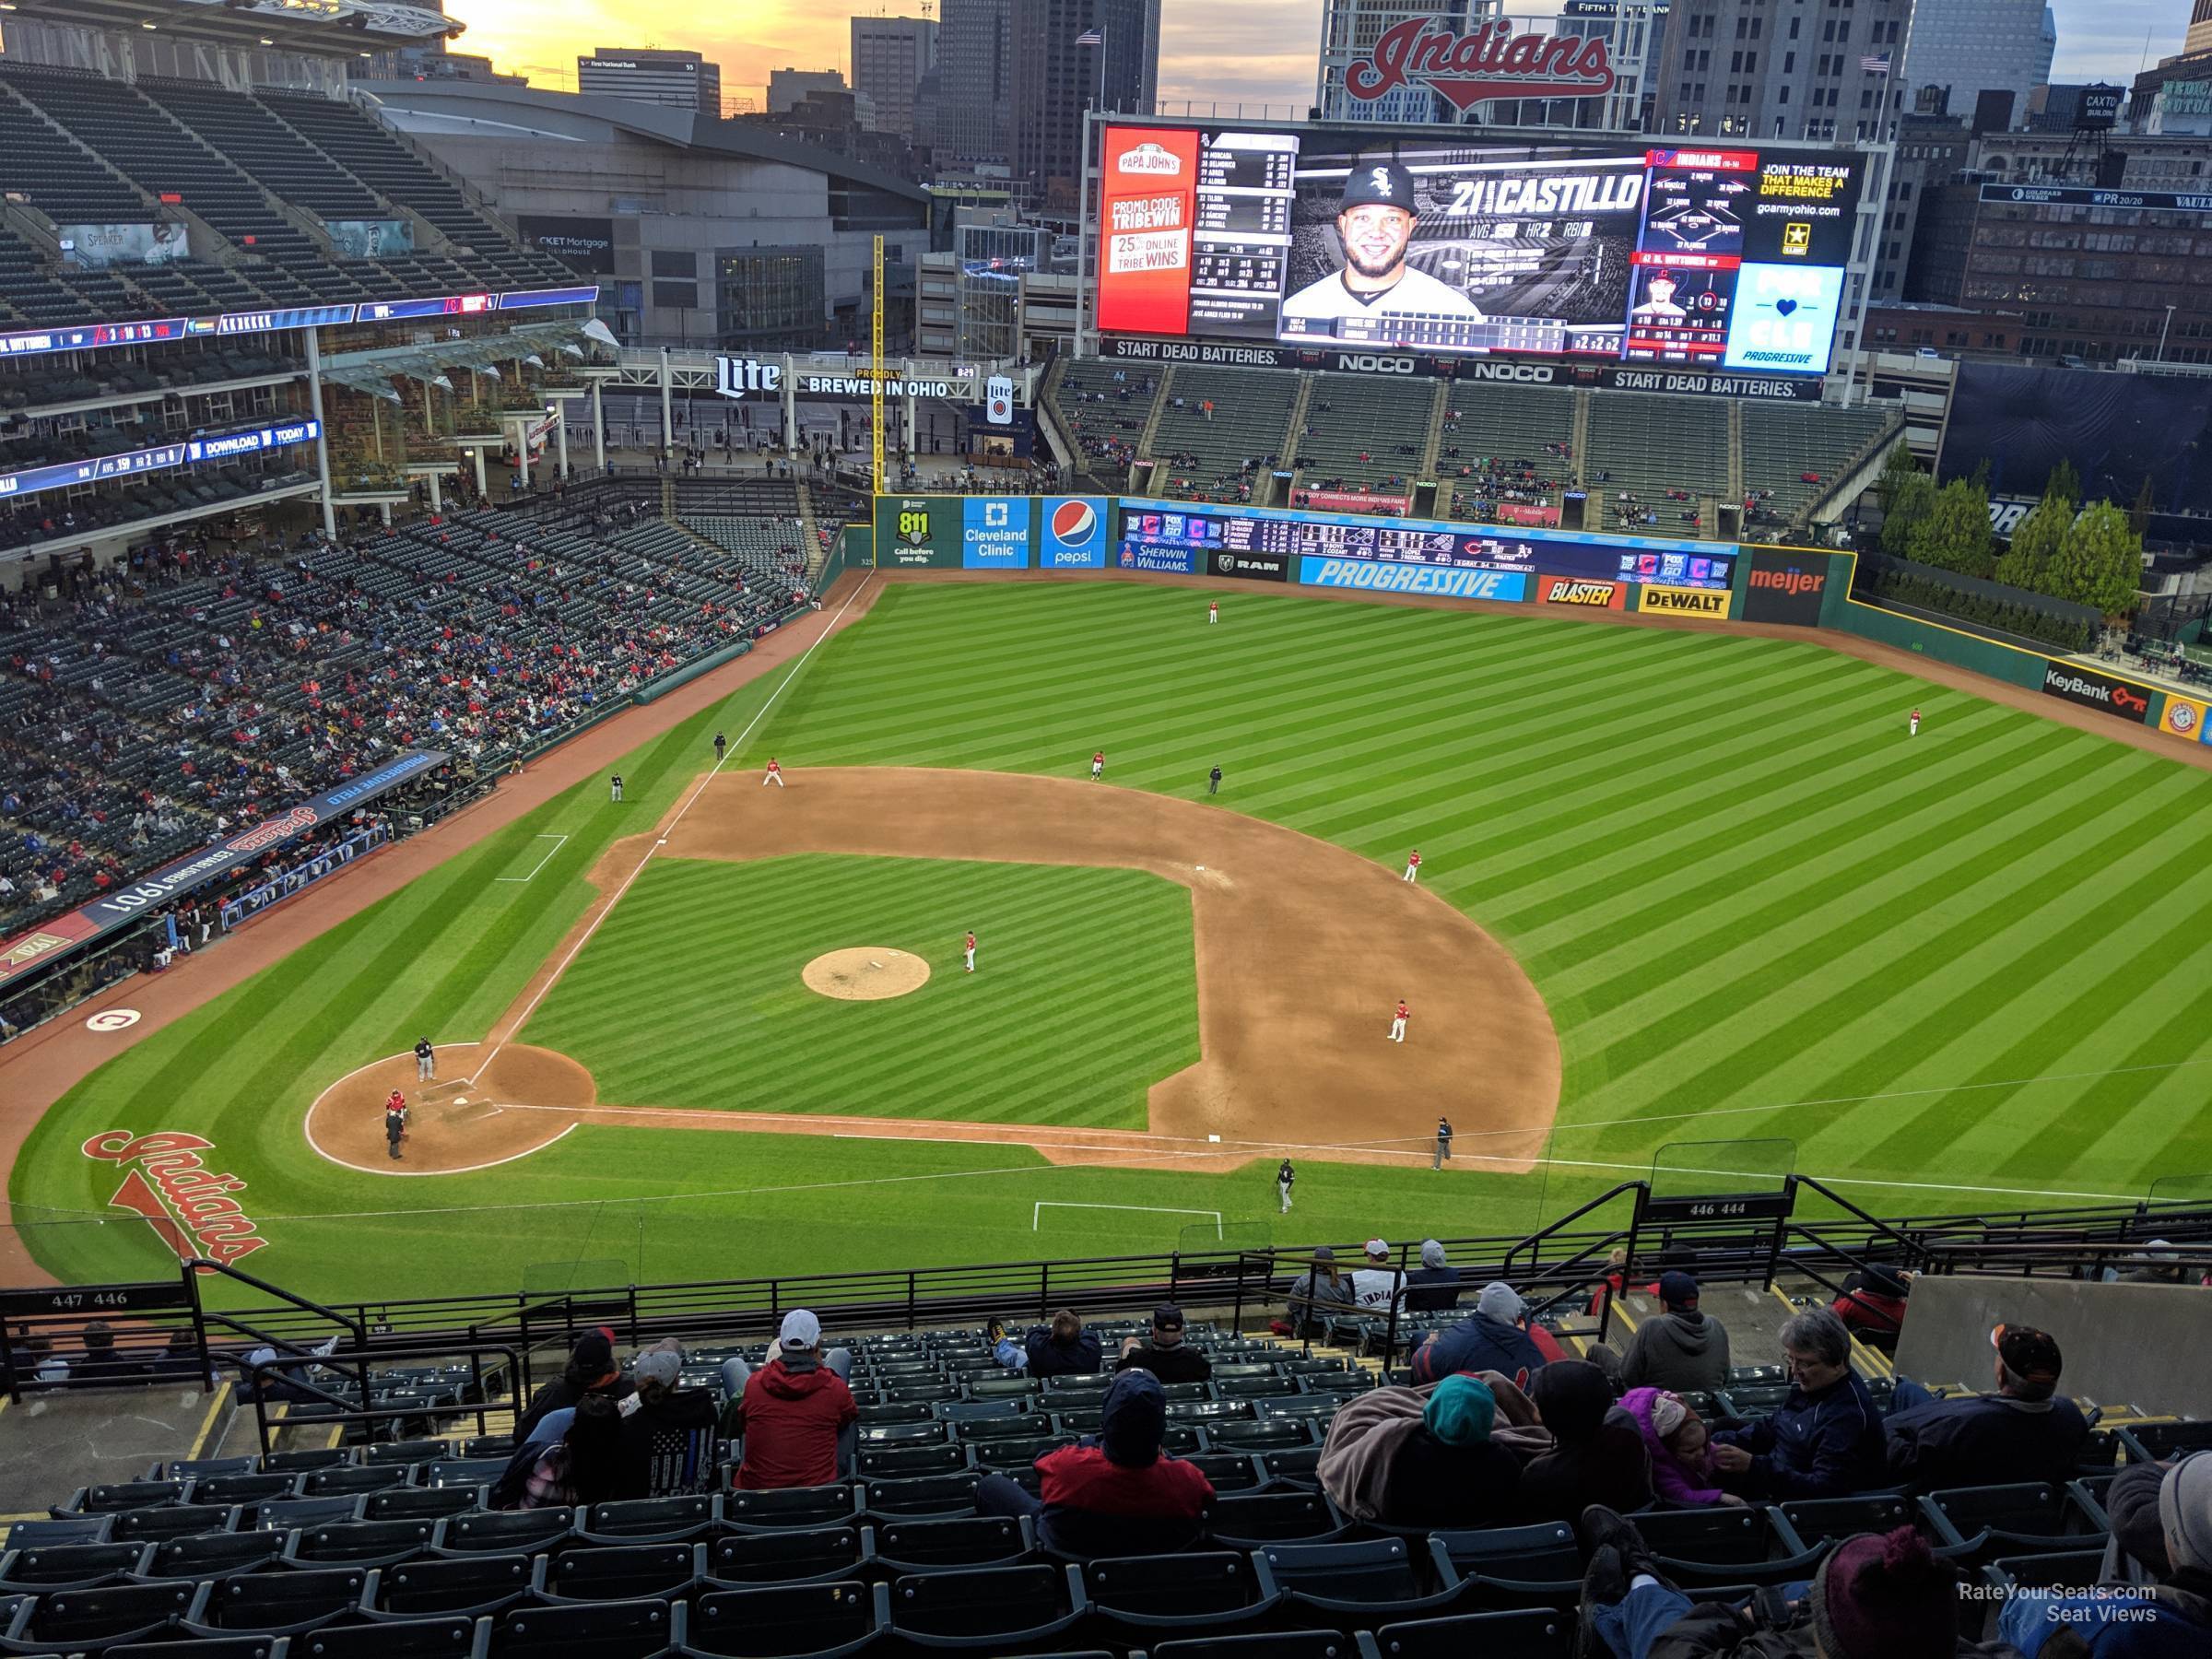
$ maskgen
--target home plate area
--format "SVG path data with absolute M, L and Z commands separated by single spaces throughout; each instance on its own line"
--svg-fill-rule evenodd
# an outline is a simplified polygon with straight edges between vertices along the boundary
M 459 1171 L 491 1165 L 541 1147 L 567 1133 L 577 1120 L 569 1112 L 595 1104 L 595 1089 L 588 1070 L 564 1054 L 512 1042 L 499 1049 L 481 1077 L 468 1078 L 480 1046 L 456 1043 L 438 1049 L 439 1079 L 420 1083 L 412 1053 L 391 1056 L 350 1073 L 324 1090 L 310 1109 L 304 1127 L 311 1145 L 330 1161 L 367 1172 L 406 1174 Z M 385 1103 L 395 1089 L 405 1097 L 410 1112 L 400 1160 L 390 1159 L 384 1129 Z

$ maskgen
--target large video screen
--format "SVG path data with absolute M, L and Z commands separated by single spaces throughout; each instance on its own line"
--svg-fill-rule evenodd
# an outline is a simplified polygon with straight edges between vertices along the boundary
M 1826 372 L 1841 305 L 1865 158 L 1853 153 L 1777 147 L 1686 149 L 1594 144 L 1471 142 L 1423 129 L 1314 127 L 1277 130 L 1108 125 L 1102 149 L 1097 324 L 1107 334 L 1487 356 L 1547 356 L 1603 362 L 1811 375 Z

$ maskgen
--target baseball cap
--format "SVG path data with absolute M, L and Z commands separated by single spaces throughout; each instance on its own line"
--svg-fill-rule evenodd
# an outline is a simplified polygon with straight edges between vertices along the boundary
M 803 1309 L 794 1311 L 786 1315 L 781 1324 L 779 1341 L 782 1347 L 794 1351 L 811 1350 L 821 1341 L 821 1327 L 818 1319 L 813 1312 Z
M 1679 286 L 1680 278 L 1678 273 L 1671 269 L 1661 268 L 1651 270 L 1648 274 L 1647 280 L 1651 282 L 1664 281 L 1674 286 Z
M 1180 1307 L 1170 1304 L 1163 1304 L 1153 1310 L 1152 1325 L 1155 1330 L 1182 1332 L 1185 1324 L 1183 1312 Z
M 1407 170 L 1394 161 L 1373 161 L 1356 164 L 1347 176 L 1340 202 L 1340 211 L 1362 205 L 1379 204 L 1401 208 L 1409 213 L 1416 212 L 1414 178 Z
M 639 1356 L 634 1362 L 634 1373 L 639 1382 L 654 1382 L 665 1387 L 674 1387 L 680 1373 L 683 1357 L 678 1350 L 656 1347 Z
M 1700 1286 L 1692 1275 L 1679 1270 L 1671 1270 L 1662 1274 L 1658 1282 L 1658 1291 L 1661 1301 L 1668 1307 L 1681 1307 L 1699 1300 Z
M 1364 1251 L 1368 1256 L 1387 1255 L 1390 1250 L 1389 1243 L 1379 1238 L 1372 1238 L 1364 1244 Z
M 1335 1258 L 1333 1248 L 1326 1245 L 1319 1245 L 1314 1248 L 1312 1253 L 1313 1260 L 1317 1262 L 1333 1262 Z
M 2007 1370 L 2021 1379 L 2033 1382 L 2056 1383 L 2062 1371 L 2062 1357 L 2058 1343 L 2048 1333 L 2029 1325 L 1999 1324 L 1992 1329 L 1991 1341 Z

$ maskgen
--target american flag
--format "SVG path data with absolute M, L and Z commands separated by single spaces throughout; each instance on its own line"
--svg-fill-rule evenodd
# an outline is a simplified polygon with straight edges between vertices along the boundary
M 1891 57 L 1889 53 L 1862 55 L 1859 60 L 1859 67 L 1863 72 L 1886 76 L 1890 72 Z
M 1085 31 L 1077 36 L 1074 43 L 1078 46 L 1102 46 L 1102 35 L 1100 29 L 1094 28 Z

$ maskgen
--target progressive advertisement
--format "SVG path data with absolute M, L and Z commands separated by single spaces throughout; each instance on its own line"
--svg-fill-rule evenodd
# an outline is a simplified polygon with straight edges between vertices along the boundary
M 1806 627 L 1818 627 L 1829 576 L 1827 557 L 1820 555 L 1797 556 L 1770 552 L 1752 553 L 1744 613 L 1745 620 Z
M 2082 706 L 2093 708 L 2132 724 L 2144 724 L 2150 707 L 2148 692 L 2132 684 L 2070 662 L 2046 659 L 2042 686 L 2045 693 Z
M 1558 357 L 1589 363 L 1815 377 L 1827 370 L 1865 160 L 1857 153 L 1769 145 L 1739 148 L 1646 147 L 1600 140 L 1512 144 L 1455 129 L 1144 124 L 1105 128 L 1097 317 L 1103 333 L 1233 343 L 1428 354 L 1447 359 Z
M 1524 572 L 1467 569 L 1440 569 L 1381 563 L 1370 560 L 1308 557 L 1300 559 L 1299 581 L 1305 585 L 1518 603 L 1526 597 L 1528 576 Z

